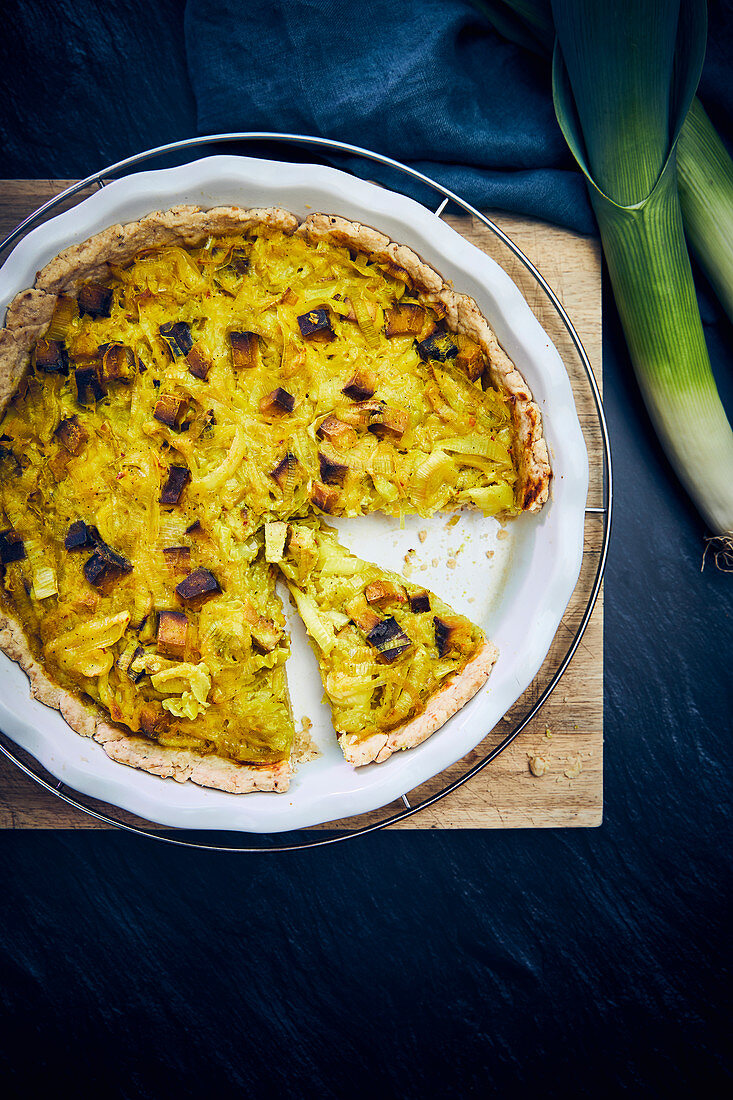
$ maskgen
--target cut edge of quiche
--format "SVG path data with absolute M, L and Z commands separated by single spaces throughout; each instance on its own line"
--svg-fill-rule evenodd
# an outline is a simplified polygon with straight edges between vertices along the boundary
M 509 397 L 517 439 L 521 510 L 537 512 L 548 498 L 551 471 L 539 410 L 524 379 L 499 344 L 472 297 L 455 292 L 438 273 L 409 248 L 395 243 L 375 229 L 331 215 L 312 214 L 302 222 L 292 214 L 278 208 L 250 209 L 227 206 L 204 210 L 194 206 L 180 206 L 150 214 L 134 223 L 113 226 L 79 244 L 64 250 L 39 272 L 33 287 L 20 292 L 8 307 L 5 326 L 0 331 L 0 416 L 23 381 L 35 341 L 46 331 L 61 293 L 76 293 L 85 282 L 107 276 L 110 264 L 124 265 L 142 250 L 176 243 L 192 247 L 209 236 L 242 232 L 259 224 L 316 240 L 329 238 L 376 256 L 393 266 L 396 275 L 405 271 L 428 301 L 441 303 L 451 329 L 477 340 L 486 356 L 493 385 Z M 56 684 L 32 652 L 19 621 L 0 610 L 0 648 L 28 674 L 34 698 L 59 710 L 72 729 L 101 743 L 110 758 L 156 775 L 239 793 L 257 790 L 286 791 L 291 773 L 290 760 L 254 765 L 241 764 L 229 759 L 161 745 L 130 734 L 128 729 L 114 724 L 102 707 L 80 698 Z M 486 640 L 466 665 L 429 699 L 424 711 L 403 725 L 343 747 L 348 760 L 356 764 L 385 759 L 397 749 L 419 744 L 465 704 L 486 681 L 498 653 Z
M 438 730 L 480 690 L 487 680 L 498 657 L 498 649 L 470 619 L 459 614 L 434 593 L 396 573 L 358 557 L 339 543 L 336 531 L 315 519 L 290 523 L 287 544 L 278 563 L 313 648 L 339 743 L 346 760 L 354 766 L 385 762 L 394 752 L 416 747 Z

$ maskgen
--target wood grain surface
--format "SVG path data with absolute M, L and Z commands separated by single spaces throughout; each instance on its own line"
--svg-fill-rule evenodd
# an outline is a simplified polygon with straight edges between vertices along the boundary
M 491 828 L 595 826 L 601 823 L 603 795 L 603 653 L 601 596 L 579 647 L 553 694 L 516 740 L 483 770 L 448 795 L 391 828 Z M 599 385 L 601 381 L 601 294 L 600 251 L 597 241 L 530 219 L 494 213 L 494 220 L 536 265 L 566 308 L 589 354 Z M 602 506 L 602 463 L 601 442 L 591 393 L 578 357 L 561 319 L 538 283 L 504 244 L 485 226 L 468 218 L 449 215 L 444 219 L 493 257 L 510 273 L 559 351 L 570 376 L 590 458 L 591 478 L 588 507 Z M 581 577 L 539 676 L 492 733 L 462 761 L 406 796 L 410 806 L 418 805 L 461 777 L 517 726 L 540 695 L 564 655 L 581 618 L 594 577 L 601 544 L 602 516 L 590 512 L 586 517 L 584 562 Z M 0 828 L 83 828 L 108 827 L 42 788 L 4 757 L 0 756 Z M 69 181 L 21 180 L 0 182 L 0 238 L 6 235 L 29 213 L 68 185 Z M 374 823 L 405 807 L 400 800 L 381 811 L 322 827 L 340 829 Z M 542 756 L 548 769 L 540 778 L 530 772 L 529 757 Z M 130 814 L 111 809 L 112 816 L 130 824 L 146 824 Z M 84 804 L 104 812 L 104 805 L 83 797 Z

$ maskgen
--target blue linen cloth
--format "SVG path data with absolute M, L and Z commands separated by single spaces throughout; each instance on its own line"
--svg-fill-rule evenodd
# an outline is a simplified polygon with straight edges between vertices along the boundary
M 555 119 L 549 85 L 549 63 L 498 37 L 482 14 L 466 0 L 250 0 L 245 6 L 235 0 L 188 0 L 185 25 L 189 71 L 197 101 L 199 130 L 205 134 L 231 130 L 291 132 L 334 138 L 376 150 L 412 165 L 479 207 L 526 213 L 588 234 L 596 228 L 582 178 L 575 168 Z M 332 158 L 356 172 L 389 184 L 390 174 L 356 159 Z
M 584 233 L 597 231 L 584 182 L 557 126 L 551 97 L 549 62 L 500 37 L 470 0 L 247 0 L 188 0 L 185 26 L 189 73 L 196 98 L 200 133 L 234 130 L 287 132 L 339 139 L 371 149 L 412 165 L 480 208 L 495 208 L 532 215 Z M 732 0 L 710 0 L 708 54 L 699 91 L 704 104 L 728 143 L 733 80 L 730 62 L 733 33 Z M 332 162 L 424 199 L 426 192 L 359 158 L 331 157 Z

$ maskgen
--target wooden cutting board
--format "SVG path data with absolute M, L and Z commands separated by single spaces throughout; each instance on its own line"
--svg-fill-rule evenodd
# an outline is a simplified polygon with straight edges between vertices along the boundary
M 603 645 L 601 596 L 578 651 L 551 697 L 519 737 L 486 768 L 452 793 L 393 828 L 489 828 L 599 826 L 602 818 Z M 563 303 L 577 329 L 601 383 L 601 271 L 599 242 L 534 220 L 497 213 L 491 216 L 537 266 Z M 446 221 L 498 261 L 512 276 L 560 353 L 568 369 L 589 453 L 591 474 L 588 508 L 602 506 L 602 459 L 601 442 L 592 399 L 580 363 L 560 319 L 541 288 L 515 257 L 486 227 L 465 217 L 447 216 Z M 545 664 L 538 677 L 496 729 L 464 760 L 406 796 L 413 806 L 456 780 L 510 732 L 540 694 L 565 652 L 583 612 L 597 564 L 602 534 L 602 516 L 591 512 L 586 518 L 584 563 L 581 576 Z M 108 828 L 36 784 L 4 757 L 0 756 L 0 828 Z M 4 237 L 29 213 L 68 185 L 69 181 L 21 180 L 0 182 L 0 237 Z M 325 827 L 348 828 L 380 820 L 404 807 L 401 800 L 381 811 Z M 548 770 L 536 777 L 530 769 L 530 757 L 542 757 Z M 145 824 L 132 815 L 112 809 L 112 816 L 130 823 Z M 104 811 L 103 804 L 83 798 L 85 804 Z

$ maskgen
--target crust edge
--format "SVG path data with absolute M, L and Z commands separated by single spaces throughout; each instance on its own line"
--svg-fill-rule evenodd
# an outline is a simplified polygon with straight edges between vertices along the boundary
M 460 673 L 455 676 L 436 694 L 432 696 L 423 712 L 406 724 L 388 733 L 371 735 L 360 740 L 354 735 L 342 734 L 338 739 L 345 759 L 356 767 L 371 763 L 381 763 L 394 753 L 417 746 L 434 734 L 476 694 L 486 682 L 499 655 L 497 647 L 490 640 L 485 640 L 478 652 Z
M 0 650 L 21 667 L 29 679 L 31 696 L 48 706 L 58 710 L 69 726 L 78 733 L 97 742 L 112 760 L 182 783 L 189 779 L 199 785 L 237 794 L 259 791 L 283 792 L 288 789 L 291 772 L 290 760 L 262 766 L 240 765 L 219 757 L 210 757 L 190 751 L 167 748 L 133 735 L 127 729 L 111 724 L 101 710 L 84 702 L 52 681 L 31 651 L 20 624 L 0 609 Z

